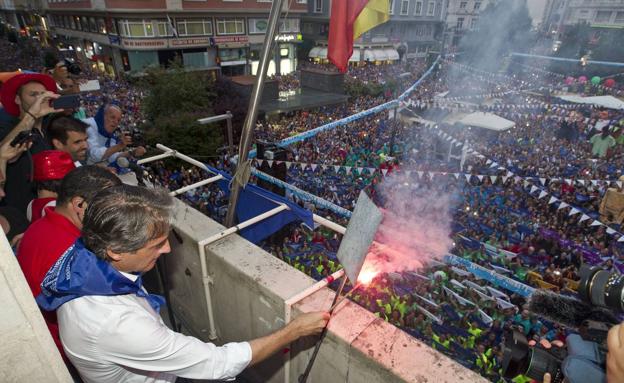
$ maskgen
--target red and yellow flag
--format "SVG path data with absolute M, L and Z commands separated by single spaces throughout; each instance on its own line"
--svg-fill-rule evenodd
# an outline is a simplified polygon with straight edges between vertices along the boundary
M 349 59 L 353 52 L 353 41 L 358 38 L 367 31 L 389 20 L 389 0 L 333 0 L 330 18 L 330 25 L 328 45 L 328 58 L 342 73 L 346 72 Z

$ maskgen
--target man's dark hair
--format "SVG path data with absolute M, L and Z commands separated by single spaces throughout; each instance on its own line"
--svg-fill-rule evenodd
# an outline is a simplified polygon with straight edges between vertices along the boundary
M 88 126 L 89 125 L 73 117 L 60 114 L 52 116 L 46 122 L 46 135 L 48 138 L 49 142 L 53 147 L 52 140 L 55 139 L 61 142 L 63 145 L 67 144 L 68 132 L 72 131 L 73 132 L 86 133 Z
M 124 184 L 103 190 L 89 203 L 83 220 L 82 239 L 86 247 L 101 259 L 108 260 L 107 249 L 117 253 L 134 252 L 141 249 L 150 241 L 168 234 L 170 226 L 170 209 L 173 203 L 173 199 L 165 189 L 148 189 L 144 187 L 132 186 Z
M 104 189 L 121 184 L 121 180 L 109 171 L 101 167 L 93 165 L 88 165 L 76 168 L 67 174 L 63 179 L 58 194 L 57 205 L 61 206 L 70 202 L 73 197 L 82 197 L 89 204 L 98 192 Z
M 55 180 L 37 181 L 36 184 L 37 191 L 47 190 L 58 194 L 62 181 L 62 180 L 58 179 L 60 180 Z

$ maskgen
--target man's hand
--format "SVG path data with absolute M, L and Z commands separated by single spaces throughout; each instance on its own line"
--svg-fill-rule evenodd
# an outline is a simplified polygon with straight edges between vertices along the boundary
M 611 328 L 608 333 L 607 342 L 608 349 L 606 366 L 607 376 L 607 383 L 620 383 L 624 382 L 624 326 L 620 324 Z
M 38 96 L 33 104 L 29 107 L 28 113 L 35 117 L 37 120 L 51 113 L 55 113 L 62 112 L 64 109 L 55 109 L 50 105 L 50 101 L 56 99 L 61 96 L 50 91 L 46 91 Z
M 312 335 L 320 334 L 327 324 L 331 315 L 327 312 L 314 312 L 303 314 L 294 319 L 287 327 L 292 327 L 294 334 L 297 338 L 305 336 Z
M 9 162 L 15 159 L 25 151 L 29 149 L 33 142 L 28 142 L 20 144 L 16 146 L 12 146 L 8 141 L 0 146 L 0 160 L 4 161 Z
M 252 350 L 252 359 L 250 365 L 253 365 L 265 359 L 271 355 L 287 346 L 291 343 L 303 336 L 311 335 L 320 333 L 326 325 L 331 315 L 327 312 L 314 312 L 302 314 L 296 318 L 285 327 L 269 335 L 250 341 L 250 346 Z
M 132 137 L 128 134 L 122 134 L 120 138 L 121 140 L 119 143 L 123 146 L 125 147 L 131 145 L 132 143 Z

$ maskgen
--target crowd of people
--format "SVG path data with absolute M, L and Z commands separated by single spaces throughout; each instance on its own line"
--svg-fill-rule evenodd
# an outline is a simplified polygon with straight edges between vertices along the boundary
M 376 194 L 394 176 L 414 193 L 447 197 L 452 244 L 447 253 L 517 284 L 575 296 L 577 292 L 580 265 L 589 263 L 620 274 L 624 269 L 620 222 L 601 219 L 600 204 L 609 187 L 622 193 L 621 170 L 624 166 L 624 112 L 587 105 L 581 106 L 519 96 L 520 90 L 539 86 L 560 89 L 561 77 L 518 72 L 511 76 L 486 74 L 446 60 L 395 110 L 390 110 L 356 120 L 290 145 L 284 161 L 289 165 L 285 181 L 343 209 L 353 210 L 362 189 Z M 31 63 L 32 72 L 6 76 L 0 89 L 3 108 L 0 120 L 1 225 L 14 247 L 35 297 L 41 292 L 41 283 L 54 263 L 81 235 L 86 206 L 96 203 L 98 189 L 115 188 L 129 163 L 144 155 L 145 148 L 131 141 L 144 117 L 141 112 L 142 91 L 124 81 L 103 76 L 84 68 L 81 75 L 68 74 L 66 61 L 60 59 L 54 67 L 40 70 L 37 63 Z M 522 333 L 537 347 L 564 346 L 572 330 L 540 318 L 526 310 L 526 298 L 510 284 L 502 286 L 473 274 L 469 268 L 437 256 L 421 268 L 397 267 L 379 272 L 368 285 L 356 291 L 350 298 L 378 316 L 496 382 L 507 381 L 502 372 L 502 345 L 512 328 Z M 429 69 L 423 60 L 407 60 L 393 65 L 350 67 L 346 80 L 363 84 L 393 82 L 396 91 L 358 95 L 344 104 L 285 113 L 257 122 L 255 138 L 274 143 L 395 99 Z M 295 222 L 260 244 L 264 249 L 312 278 L 322 279 L 341 267 L 337 254 L 342 236 L 323 226 L 314 229 Z M 154 184 L 174 191 L 206 178 L 206 172 L 196 167 L 175 167 L 159 160 L 144 167 Z M 216 221 L 224 222 L 228 195 L 214 183 L 177 196 Z M 493 112 L 514 122 L 516 126 L 500 134 L 443 122 L 446 116 L 475 109 Z M 81 104 L 66 110 L 56 110 L 49 102 L 63 95 L 76 94 L 85 79 L 99 79 L 100 90 L 81 94 Z M 347 217 L 290 190 L 285 197 L 312 211 L 346 227 Z M 58 245 L 43 265 L 33 261 L 42 249 L 37 235 L 55 236 L 61 220 L 68 231 L 54 240 Z M 276 78 L 282 91 L 298 89 L 298 72 Z M 69 357 L 84 377 L 96 372 L 81 357 Z M 46 319 L 59 349 L 63 353 L 56 316 L 48 315 Z M 210 167 L 231 171 L 227 156 L 209 162 Z M 18 68 L 3 55 L 0 66 L 9 73 Z M 333 70 L 329 66 L 302 62 L 302 69 Z M 0 39 L 0 52 L 14 49 L 13 43 Z M 495 93 L 498 104 L 479 105 Z M 75 311 L 66 308 L 61 316 L 67 322 Z M 529 382 L 528 377 L 516 376 L 513 382 Z

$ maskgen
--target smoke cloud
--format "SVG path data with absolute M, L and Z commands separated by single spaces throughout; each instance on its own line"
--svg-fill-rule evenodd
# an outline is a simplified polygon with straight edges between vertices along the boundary
M 452 214 L 454 198 L 447 185 L 435 185 L 417 180 L 415 171 L 409 172 L 402 171 L 398 173 L 392 173 L 377 189 L 379 199 L 384 202 L 383 210 L 384 217 L 365 261 L 361 275 L 372 275 L 382 272 L 396 272 L 421 269 L 434 259 L 440 259 L 452 249 L 454 243 L 450 237 L 451 232 Z

